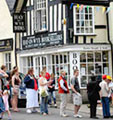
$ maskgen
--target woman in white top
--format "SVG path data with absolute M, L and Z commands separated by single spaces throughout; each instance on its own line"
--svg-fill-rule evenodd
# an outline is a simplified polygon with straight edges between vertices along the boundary
M 39 82 L 40 98 L 40 104 L 41 114 L 46 115 L 48 114 L 48 85 L 52 83 L 52 81 L 47 81 L 47 79 L 45 77 L 45 72 L 43 71 L 41 71 L 41 76 L 43 77 L 40 77 Z

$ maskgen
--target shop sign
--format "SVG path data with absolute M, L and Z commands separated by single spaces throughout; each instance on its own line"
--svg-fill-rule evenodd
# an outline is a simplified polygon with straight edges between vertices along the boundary
M 0 52 L 6 51 L 10 51 L 13 50 L 13 39 L 7 39 L 5 40 L 0 40 Z
M 75 69 L 78 69 L 80 72 L 80 53 L 78 52 L 70 52 L 70 74 L 72 78 L 73 74 L 73 73 Z
M 26 28 L 25 19 L 25 13 L 14 13 L 13 16 L 13 32 L 26 32 Z
M 65 4 L 75 3 L 78 4 L 91 5 L 100 5 L 109 6 L 109 4 L 110 0 L 63 0 L 61 1 Z
M 26 36 L 22 38 L 22 48 L 24 49 L 28 49 L 37 48 L 50 46 L 63 44 L 63 33 L 61 32 L 56 32 L 54 33 L 46 34 L 31 36 Z

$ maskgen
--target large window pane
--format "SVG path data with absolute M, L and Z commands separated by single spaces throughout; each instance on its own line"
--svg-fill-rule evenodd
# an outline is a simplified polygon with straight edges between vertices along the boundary
M 90 62 L 94 62 L 94 57 L 93 53 L 87 53 L 87 61 Z
M 47 14 L 46 10 L 47 12 L 46 6 L 47 2 L 46 4 L 46 0 L 42 0 L 38 1 L 40 0 L 35 0 L 34 3 L 34 24 L 35 32 L 47 30 L 47 15 L 46 12 Z
M 102 74 L 102 63 L 96 63 L 95 66 L 95 74 L 100 75 Z
M 109 75 L 109 64 L 107 63 L 103 63 L 103 74 Z
M 95 52 L 95 62 L 101 62 L 101 53 L 99 52 Z
M 92 73 L 93 70 L 94 72 L 94 64 L 88 64 L 88 75 L 91 75 Z
M 81 87 L 87 87 L 87 77 L 86 76 L 82 76 L 81 79 Z
M 81 76 L 85 76 L 87 71 L 86 68 L 86 64 L 81 64 L 80 67 L 80 72 Z
M 80 62 L 86 62 L 86 53 L 81 53 L 80 56 Z
M 105 51 L 104 50 L 103 54 L 102 58 L 103 56 L 103 62 L 108 62 L 108 53 L 109 52 Z

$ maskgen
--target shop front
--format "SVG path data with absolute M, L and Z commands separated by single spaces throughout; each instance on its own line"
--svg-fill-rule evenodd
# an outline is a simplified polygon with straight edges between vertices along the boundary
M 44 66 L 45 67 L 46 67 L 48 72 L 51 74 L 52 73 L 56 74 L 55 75 L 56 83 L 56 89 L 57 87 L 57 81 L 60 74 L 61 69 L 65 70 L 67 74 L 66 76 L 68 81 L 68 85 L 70 86 L 70 80 L 73 75 L 73 70 L 77 68 L 78 68 L 80 72 L 79 77 L 79 81 L 81 88 L 86 88 L 86 86 L 92 74 L 90 73 L 94 72 L 94 73 L 97 77 L 102 75 L 105 74 L 111 75 L 112 74 L 111 63 L 111 58 L 110 45 L 71 45 L 67 46 L 63 46 L 48 48 L 44 49 L 44 48 L 36 50 L 24 51 L 19 53 L 21 65 L 21 69 L 20 67 L 22 73 L 26 74 L 29 68 L 33 67 L 35 72 L 35 76 L 39 77 L 40 72 Z

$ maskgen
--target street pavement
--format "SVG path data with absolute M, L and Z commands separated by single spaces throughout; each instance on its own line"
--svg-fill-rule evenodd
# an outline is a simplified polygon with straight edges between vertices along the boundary
M 65 117 L 60 117 L 59 112 L 59 108 L 49 108 L 50 115 L 46 116 L 41 115 L 38 113 L 28 114 L 26 113 L 26 109 L 25 108 L 21 108 L 19 113 L 12 112 L 12 120 L 76 120 L 74 119 L 79 120 L 79 119 L 84 120 L 91 120 L 89 117 L 89 111 L 88 113 L 89 109 L 87 108 L 88 109 L 84 108 L 84 111 L 80 111 L 80 114 L 84 117 L 82 118 L 74 118 L 73 115 L 73 110 L 72 109 L 67 109 L 67 111 L 66 111 L 69 116 L 70 117 L 63 118 Z M 4 119 L 2 120 L 7 120 L 8 116 L 6 113 L 4 116 Z M 102 116 L 100 115 L 97 116 L 101 119 L 102 119 Z M 71 108 L 71 106 L 69 107 Z

